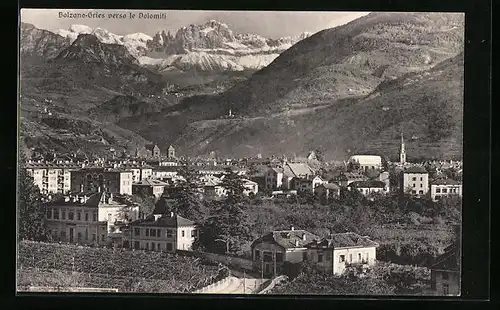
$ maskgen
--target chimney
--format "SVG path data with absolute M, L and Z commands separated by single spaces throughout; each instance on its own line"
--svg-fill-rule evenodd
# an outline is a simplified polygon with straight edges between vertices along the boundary
M 290 230 L 293 231 L 294 231 L 294 227 L 292 225 Z

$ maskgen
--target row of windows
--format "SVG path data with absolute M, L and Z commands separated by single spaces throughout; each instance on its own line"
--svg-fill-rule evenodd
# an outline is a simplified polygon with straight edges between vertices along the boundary
M 60 220 L 58 219 L 65 220 L 75 220 L 75 213 L 74 211 L 70 211 L 66 212 L 68 210 L 64 209 L 59 209 L 54 208 L 50 209 L 46 209 L 46 218 L 49 219 Z M 83 220 L 88 222 L 90 217 L 90 213 L 86 212 L 76 212 L 76 220 L 81 222 L 83 217 L 85 219 Z M 93 212 L 92 215 L 92 221 L 97 221 L 97 212 Z M 66 215 L 67 212 L 67 217 Z
M 424 187 L 423 186 L 422 182 L 421 184 L 420 182 L 420 188 Z M 416 187 L 416 185 L 417 184 L 413 183 L 413 187 Z
M 365 252 L 364 258 L 362 257 L 362 253 L 357 252 L 357 261 L 353 261 L 353 257 L 356 257 L 356 256 L 353 256 L 353 253 L 349 253 L 349 259 L 348 263 L 359 262 L 368 262 L 370 257 L 369 256 L 369 252 Z M 346 256 L 344 255 L 339 255 L 339 263 L 347 262 L 346 261 Z
M 67 238 L 65 229 L 59 232 L 56 228 L 56 230 L 48 230 L 48 233 L 55 237 L 55 238 L 60 237 L 60 239 L 65 241 Z M 88 229 L 86 229 L 83 236 L 81 232 L 77 232 L 76 240 L 79 242 L 84 241 L 82 240 L 89 241 L 89 233 Z M 92 233 L 91 239 L 92 241 L 96 241 L 97 235 L 97 233 Z M 101 241 L 105 241 L 105 234 L 101 234 Z M 70 238 L 71 236 L 72 230 L 71 232 L 70 230 Z
M 157 229 L 145 228 L 144 231 L 144 235 L 147 237 L 162 237 L 161 229 Z M 172 238 L 175 232 L 175 229 L 166 229 L 165 231 L 165 235 L 163 235 L 167 238 Z M 134 228 L 134 236 L 141 236 L 141 229 L 139 228 Z M 181 237 L 186 237 L 186 232 L 185 230 L 181 230 Z M 195 237 L 196 235 L 196 230 L 191 230 L 191 237 Z
M 146 241 L 144 250 L 161 251 L 162 249 L 161 243 L 157 243 L 153 242 L 150 243 Z M 172 251 L 173 249 L 173 244 L 171 243 L 166 243 L 165 248 L 166 251 Z M 138 250 L 141 249 L 139 241 L 134 241 L 133 246 L 133 248 Z M 124 241 L 123 246 L 125 248 L 129 248 L 129 241 Z
M 417 179 L 417 177 L 412 177 L 412 181 L 416 181 Z M 423 177 L 420 177 L 420 181 L 423 181 Z
M 448 193 L 447 188 L 436 188 L 436 193 Z M 459 193 L 458 188 L 451 188 L 449 192 L 450 193 Z

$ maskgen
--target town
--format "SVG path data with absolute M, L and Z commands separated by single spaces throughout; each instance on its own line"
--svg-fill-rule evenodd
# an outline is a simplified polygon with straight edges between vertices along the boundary
M 240 211 L 232 211 L 231 207 L 246 203 L 257 205 L 273 205 L 282 202 L 326 206 L 332 203 L 342 204 L 352 200 L 374 203 L 379 200 L 386 204 L 393 197 L 406 197 L 406 204 L 414 198 L 434 206 L 445 200 L 462 195 L 461 175 L 462 161 L 442 161 L 408 162 L 403 134 L 401 134 L 399 161 L 391 162 L 384 156 L 369 154 L 358 154 L 341 161 L 325 162 L 319 152 L 314 150 L 302 158 L 262 157 L 236 159 L 211 156 L 193 159 L 178 155 L 173 145 L 164 148 L 156 144 L 146 145 L 132 155 L 122 154 L 92 161 L 53 154 L 52 158 L 32 157 L 24 163 L 26 171 L 43 197 L 43 210 L 47 241 L 57 247 L 66 244 L 136 251 L 176 253 L 182 255 L 202 257 L 228 267 L 234 276 L 245 279 L 247 274 L 260 281 L 253 290 L 242 285 L 246 293 L 267 290 L 284 275 L 292 277 L 298 273 L 298 266 L 306 262 L 332 275 L 343 275 L 354 267 L 362 273 L 381 260 L 392 261 L 387 253 L 381 255 L 379 242 L 350 228 L 332 229 L 322 234 L 308 230 L 299 223 L 284 227 L 282 222 L 275 227 L 262 225 L 258 235 L 249 236 L 248 232 L 242 232 L 243 223 L 237 218 Z M 431 271 L 430 288 L 420 294 L 456 295 L 460 290 L 458 261 L 460 254 L 456 239 L 429 263 Z M 227 208 L 225 217 L 204 216 L 206 205 L 217 206 L 222 202 Z M 236 226 L 223 232 L 221 227 L 234 220 Z M 455 238 L 459 238 L 459 221 L 447 223 L 456 227 Z M 214 288 L 204 292 L 228 292 Z M 229 284 L 227 279 L 218 282 Z

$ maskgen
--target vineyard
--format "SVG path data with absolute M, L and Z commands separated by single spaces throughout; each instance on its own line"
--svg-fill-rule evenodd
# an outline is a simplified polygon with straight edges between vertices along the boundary
M 117 288 L 121 291 L 132 292 L 157 292 L 180 293 L 190 292 L 210 284 L 225 276 L 225 269 L 221 269 L 216 266 L 191 257 L 159 252 L 132 251 L 121 249 L 94 248 L 74 245 L 65 245 L 22 241 L 18 248 L 18 286 L 68 286 Z

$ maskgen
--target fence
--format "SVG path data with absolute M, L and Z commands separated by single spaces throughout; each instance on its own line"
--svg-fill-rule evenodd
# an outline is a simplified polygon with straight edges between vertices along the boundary
M 52 287 L 32 286 L 28 286 L 30 287 L 22 288 L 18 288 L 19 291 L 36 292 L 118 292 L 119 290 L 115 288 L 103 288 L 81 287 Z
M 211 284 L 193 292 L 192 293 L 198 294 L 210 292 L 210 291 L 215 290 L 226 285 L 230 281 L 231 277 L 232 276 L 228 276 L 219 281 Z
M 285 275 L 280 275 L 270 280 L 269 284 L 267 286 L 263 285 L 264 286 L 266 286 L 257 293 L 259 294 L 267 294 L 279 283 L 283 281 L 285 281 L 289 278 Z

